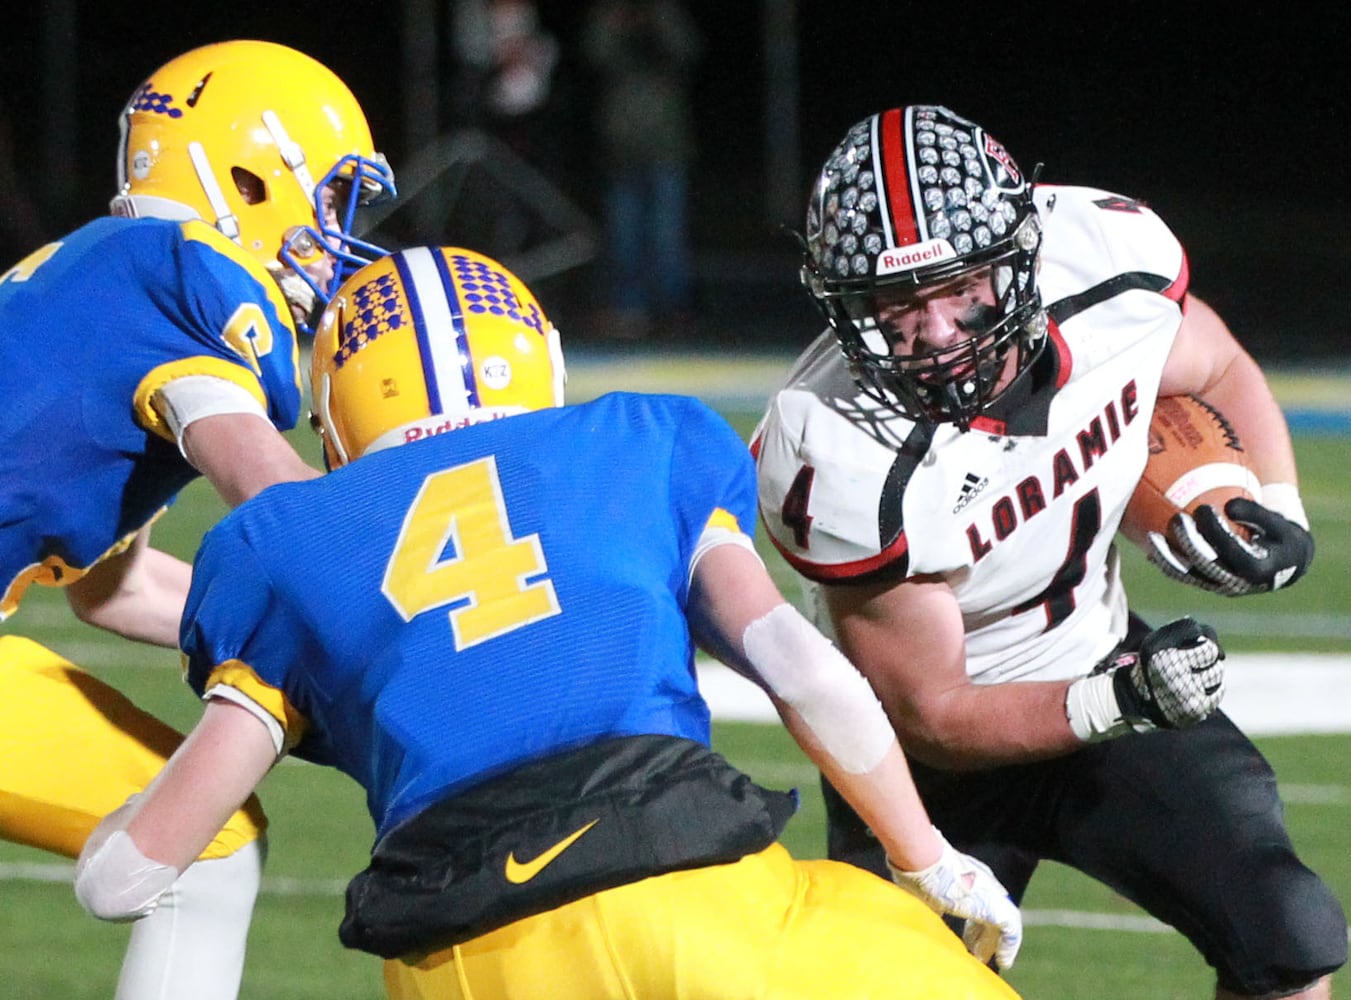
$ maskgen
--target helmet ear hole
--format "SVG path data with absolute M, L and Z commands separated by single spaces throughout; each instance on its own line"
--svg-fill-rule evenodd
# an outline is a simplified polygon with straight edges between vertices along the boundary
M 263 203 L 267 200 L 267 186 L 262 178 L 242 167 L 234 166 L 231 170 L 232 179 L 238 192 L 245 203 L 251 205 Z

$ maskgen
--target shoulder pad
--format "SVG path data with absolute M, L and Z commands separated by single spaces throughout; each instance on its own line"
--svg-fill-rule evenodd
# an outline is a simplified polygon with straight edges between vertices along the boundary
M 772 541 L 790 564 L 810 579 L 826 581 L 852 579 L 898 565 L 907 551 L 901 515 L 902 490 L 924 448 L 912 448 L 914 425 L 855 406 L 853 413 L 844 408 L 845 400 L 826 401 L 805 388 L 784 389 L 774 397 L 755 441 L 760 515 Z M 896 438 L 896 423 L 905 423 L 912 433 Z
M 1039 279 L 1045 303 L 1133 274 L 1156 278 L 1146 283 L 1177 302 L 1185 291 L 1187 275 L 1186 255 L 1180 242 L 1160 217 L 1141 201 L 1103 190 L 1083 187 L 1039 186 L 1035 194 L 1045 233 Z

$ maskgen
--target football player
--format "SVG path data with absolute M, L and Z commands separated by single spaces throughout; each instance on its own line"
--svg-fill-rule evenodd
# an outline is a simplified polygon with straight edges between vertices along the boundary
M 1055 859 L 1102 881 L 1186 935 L 1216 972 L 1218 997 L 1327 996 L 1328 974 L 1346 961 L 1346 919 L 1328 887 L 1299 860 L 1283 825 L 1272 771 L 1252 743 L 1217 709 L 1223 690 L 1222 653 L 1213 631 L 1187 618 L 1154 629 L 1128 614 L 1113 537 L 1147 457 L 1147 430 L 1157 397 L 1195 392 L 1230 416 L 1262 479 L 1260 503 L 1240 499 L 1180 520 L 1154 555 L 1177 578 L 1231 595 L 1270 591 L 1300 579 L 1314 554 L 1286 425 L 1260 370 L 1212 309 L 1189 293 L 1186 254 L 1158 216 L 1136 199 L 1085 187 L 1037 185 L 988 131 L 940 106 L 910 106 L 875 114 L 854 125 L 824 163 L 808 208 L 802 278 L 830 326 L 802 355 L 754 434 L 761 514 L 776 546 L 809 583 L 813 608 L 875 687 L 910 757 L 923 801 L 954 844 L 987 862 L 1019 900 L 1040 858 Z M 830 855 L 885 872 L 866 827 L 826 781 Z M 1230 520 L 1252 528 L 1252 541 L 1241 541 Z
M 174 648 L 190 576 L 189 565 L 148 545 L 150 524 L 187 483 L 203 474 L 231 506 L 277 481 L 317 476 L 281 435 L 296 423 L 302 402 L 297 335 L 324 300 L 326 286 L 368 248 L 351 234 L 356 205 L 393 192 L 392 177 L 353 94 L 333 73 L 306 55 L 266 41 L 230 41 L 193 50 L 156 69 L 134 93 L 122 113 L 118 189 L 112 212 L 31 253 L 0 276 L 0 473 L 0 621 L 11 615 L 32 583 L 61 587 L 79 619 L 130 638 Z M 34 642 L 9 634 L 0 638 L 0 729 L 5 739 L 0 781 L 0 836 L 74 857 L 99 819 L 149 782 L 181 737 L 98 681 Z M 249 919 L 260 876 L 264 815 L 252 799 L 227 824 L 160 914 L 134 928 L 116 996 L 226 998 L 237 995 Z
M 564 367 L 557 334 L 532 293 L 496 261 L 459 248 L 410 248 L 366 266 L 337 292 L 317 331 L 312 366 L 315 418 L 332 472 L 320 479 L 275 487 L 239 508 L 209 533 L 198 555 L 182 633 L 190 683 L 208 700 L 202 720 L 145 794 L 98 827 L 77 864 L 76 894 L 93 914 L 119 920 L 149 912 L 283 753 L 340 768 L 364 786 L 378 835 L 370 866 L 350 884 L 342 941 L 386 958 L 388 995 L 396 998 L 797 997 L 1012 998 L 1004 982 L 963 948 L 934 911 L 963 919 L 975 955 L 1009 966 L 1020 942 L 1020 916 L 988 872 L 951 850 L 926 818 L 883 710 L 859 673 L 779 593 L 753 548 L 755 473 L 744 444 L 723 420 L 694 398 L 613 393 L 585 405 L 562 406 Z M 765 686 L 800 745 L 872 823 L 900 888 L 843 863 L 793 861 L 775 840 L 797 799 L 758 786 L 709 749 L 709 712 L 693 671 L 696 643 Z

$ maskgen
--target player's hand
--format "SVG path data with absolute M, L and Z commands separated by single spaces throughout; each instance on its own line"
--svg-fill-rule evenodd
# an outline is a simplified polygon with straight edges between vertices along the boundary
M 1212 628 L 1186 616 L 1147 634 L 1138 653 L 1119 659 L 1111 669 L 1114 693 L 1123 719 L 1138 732 L 1158 728 L 1183 728 L 1200 722 L 1218 707 L 1224 692 L 1224 653 Z
M 1011 968 L 1021 944 L 1023 931 L 1021 913 L 1002 885 L 985 864 L 954 849 L 939 833 L 943 853 L 933 865 L 916 872 L 903 871 L 887 860 L 893 881 L 941 915 L 950 915 L 965 921 L 963 940 L 968 950 L 984 964 L 992 959 L 1001 971 Z
M 1223 517 L 1209 505 L 1198 507 L 1194 518 L 1184 513 L 1173 516 L 1167 540 L 1154 531 L 1149 534 L 1149 559 L 1168 577 L 1230 597 L 1267 592 L 1291 585 L 1306 573 L 1314 555 L 1314 541 L 1305 526 L 1265 506 L 1244 498 L 1232 498 L 1225 506 Z M 1235 523 L 1248 528 L 1248 539 L 1234 529 Z

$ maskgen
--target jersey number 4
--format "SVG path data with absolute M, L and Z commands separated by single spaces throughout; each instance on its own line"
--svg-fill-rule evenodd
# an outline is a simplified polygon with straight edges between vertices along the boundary
M 405 516 L 401 531 L 386 567 L 382 592 L 404 620 L 446 606 L 458 651 L 561 613 L 554 586 L 547 576 L 548 567 L 537 533 L 516 539 L 512 533 L 495 460 L 492 456 L 427 476 Z

